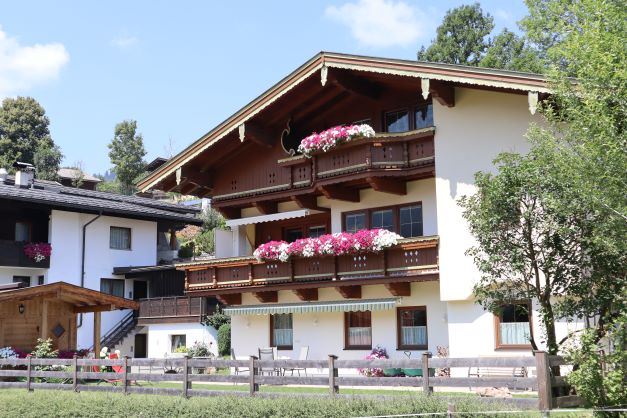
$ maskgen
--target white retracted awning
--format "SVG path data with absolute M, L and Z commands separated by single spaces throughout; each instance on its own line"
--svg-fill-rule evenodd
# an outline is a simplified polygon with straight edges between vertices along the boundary
M 233 227 L 243 225 L 255 224 L 260 223 L 280 220 L 303 217 L 313 214 L 322 213 L 321 211 L 309 209 L 301 209 L 290 211 L 277 213 L 273 214 L 256 216 L 230 220 L 225 221 L 228 227 Z
M 376 311 L 393 309 L 400 299 L 396 298 L 386 298 L 384 299 L 376 299 L 345 301 L 314 302 L 306 303 L 266 304 L 262 305 L 255 305 L 236 307 L 228 307 L 224 309 L 224 313 L 231 316 L 238 315 L 261 315 L 272 314 L 295 313 L 342 312 L 369 311 Z

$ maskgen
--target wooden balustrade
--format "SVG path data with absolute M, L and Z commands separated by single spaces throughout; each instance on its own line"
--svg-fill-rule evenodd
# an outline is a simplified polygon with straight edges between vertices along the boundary
M 143 325 L 153 323 L 182 322 L 188 322 L 191 320 L 199 320 L 206 313 L 206 301 L 202 297 L 179 296 L 174 297 L 167 297 L 143 299 L 140 300 L 140 307 L 138 317 L 138 324 Z

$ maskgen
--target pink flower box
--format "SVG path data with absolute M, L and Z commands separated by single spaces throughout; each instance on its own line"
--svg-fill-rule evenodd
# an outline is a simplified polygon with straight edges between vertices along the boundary
M 52 249 L 50 243 L 29 243 L 24 245 L 24 251 L 25 255 L 36 262 L 40 262 L 47 258 L 51 256 Z
M 318 133 L 314 133 L 301 140 L 298 151 L 307 157 L 311 157 L 311 154 L 316 151 L 321 151 L 325 152 L 333 148 L 342 143 L 365 137 L 374 137 L 375 133 L 373 128 L 365 123 L 360 125 L 337 126 Z

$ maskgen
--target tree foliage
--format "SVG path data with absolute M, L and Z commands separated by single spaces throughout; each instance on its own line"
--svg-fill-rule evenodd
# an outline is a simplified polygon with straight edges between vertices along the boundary
M 43 107 L 34 99 L 30 97 L 5 98 L 0 107 L 0 167 L 7 168 L 11 173 L 15 170 L 11 167 L 15 161 L 27 162 L 36 166 L 38 178 L 47 179 L 55 179 L 59 164 L 63 156 L 58 146 L 54 144 L 49 131 L 49 119 L 46 115 Z
M 484 55 L 481 59 L 478 65 L 482 67 L 537 73 L 542 73 L 544 70 L 544 63 L 540 58 L 537 51 L 528 44 L 524 37 L 519 36 L 507 29 L 502 29 L 504 30 L 492 40 Z
M 143 158 L 146 154 L 143 143 L 143 138 L 141 134 L 137 132 L 137 122 L 133 120 L 125 120 L 115 126 L 114 138 L 108 146 L 110 150 L 109 155 L 111 162 L 113 165 L 116 178 L 120 185 L 123 193 L 129 194 L 133 192 L 134 188 L 134 180 L 143 173 L 145 163 Z

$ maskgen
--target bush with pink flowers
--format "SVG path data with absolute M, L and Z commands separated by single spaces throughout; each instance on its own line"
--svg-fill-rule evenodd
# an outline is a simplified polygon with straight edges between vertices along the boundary
M 292 243 L 288 243 L 284 241 L 273 241 L 260 245 L 254 252 L 254 256 L 260 261 L 277 261 L 286 262 L 292 257 L 314 257 L 332 255 L 338 256 L 343 255 L 357 254 L 369 252 L 374 253 L 379 252 L 386 248 L 396 245 L 402 237 L 395 233 L 381 229 L 361 230 L 355 233 L 339 233 L 323 235 L 317 238 L 306 238 L 297 240 Z
M 366 356 L 366 360 L 389 359 L 389 356 L 385 348 L 378 345 L 374 348 L 373 348 L 370 354 Z M 377 368 L 359 368 L 359 373 L 365 376 L 372 377 L 379 377 L 384 376 L 383 369 Z
M 51 251 L 52 251 L 50 243 L 29 243 L 24 245 L 24 251 L 25 255 L 36 262 L 40 262 L 47 258 L 51 257 Z
M 301 140 L 298 151 L 309 158 L 314 151 L 321 151 L 325 152 L 333 148 L 342 143 L 351 141 L 359 138 L 370 137 L 374 137 L 375 133 L 374 129 L 365 123 L 360 125 L 337 126 L 318 133 L 314 133 Z

